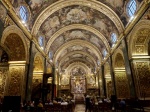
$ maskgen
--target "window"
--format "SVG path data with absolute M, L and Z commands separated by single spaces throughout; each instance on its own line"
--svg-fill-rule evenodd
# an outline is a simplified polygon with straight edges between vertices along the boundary
M 104 48 L 103 53 L 104 59 L 106 57 L 107 53 L 106 48 L 105 50 Z
M 26 7 L 24 6 L 20 6 L 19 13 L 21 18 L 25 23 L 28 19 L 28 11 Z
M 127 12 L 130 17 L 132 17 L 135 13 L 137 8 L 136 4 L 137 5 L 135 0 L 130 0 L 127 6 Z
M 112 33 L 111 36 L 112 45 L 113 44 L 115 44 L 117 40 L 117 36 L 116 33 Z
M 39 40 L 39 44 L 42 48 L 44 45 L 44 38 L 41 36 L 40 35 L 38 42 Z
M 53 55 L 53 54 L 50 50 L 49 55 L 49 57 L 52 61 Z

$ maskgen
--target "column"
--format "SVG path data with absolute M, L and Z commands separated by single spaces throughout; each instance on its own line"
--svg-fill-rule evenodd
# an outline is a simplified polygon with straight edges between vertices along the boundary
M 104 71 L 104 65 L 101 66 L 102 78 L 102 83 L 103 91 L 103 95 L 106 97 L 107 96 L 106 91 L 106 84 Z
M 128 79 L 130 92 L 130 97 L 134 97 L 132 98 L 136 97 L 135 85 L 134 82 L 133 75 L 131 67 L 131 63 L 130 63 L 128 55 L 128 51 L 127 44 L 125 38 L 122 40 L 122 47 L 123 45 L 122 49 L 124 57 L 125 62 L 124 60 L 125 64 L 126 74 Z
M 32 89 L 31 91 L 32 87 L 32 83 L 33 71 L 34 55 L 32 52 L 33 50 L 33 43 L 34 42 L 30 41 L 29 55 L 29 64 L 27 66 L 27 70 L 26 68 L 27 74 L 26 81 L 26 85 L 25 98 L 28 102 L 29 101 L 31 100 Z
M 98 94 L 100 97 L 100 71 L 99 69 L 97 73 L 98 79 Z
M 116 95 L 116 90 L 115 79 L 115 75 L 113 69 L 112 60 L 112 56 L 109 57 L 110 70 L 111 77 L 112 81 L 112 91 L 113 95 Z
M 51 99 L 52 101 L 55 96 L 55 67 L 53 65 L 52 70 L 52 92 Z
M 44 60 L 44 70 L 43 79 L 42 92 L 42 100 L 45 101 L 47 100 L 47 96 L 48 86 L 47 88 L 48 75 L 46 72 L 47 72 L 46 63 L 46 57 Z
M 1 85 L 0 97 L 3 97 L 5 92 L 6 82 L 7 84 L 6 80 L 8 76 L 9 71 L 7 70 L 9 70 L 9 66 L 8 63 L 0 63 L 0 87 Z

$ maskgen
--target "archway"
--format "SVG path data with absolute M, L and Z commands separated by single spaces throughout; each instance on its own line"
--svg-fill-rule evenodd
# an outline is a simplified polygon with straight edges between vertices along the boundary
M 7 96 L 21 96 L 22 101 L 25 97 L 26 80 L 26 73 L 25 71 L 27 66 L 26 65 L 27 61 L 28 63 L 28 52 L 25 38 L 26 38 L 22 32 L 18 27 L 12 25 L 12 26 L 7 27 L 4 31 L 2 36 L 1 43 L 2 47 L 3 47 L 7 50 L 9 57 L 9 71 L 6 83 L 4 95 Z M 15 29 L 17 30 L 14 30 Z
M 42 91 L 40 90 L 42 90 L 43 76 L 44 69 L 44 65 L 42 57 L 39 53 L 37 53 L 34 58 L 34 67 L 33 71 L 32 84 L 32 97 L 31 95 L 32 99 L 38 98 L 42 98 Z
M 118 98 L 129 98 L 130 96 L 128 81 L 126 74 L 125 66 L 124 61 L 123 54 L 121 50 L 119 49 L 118 48 L 115 54 L 114 53 L 113 60 L 114 60 L 113 63 L 114 70 L 115 80 L 116 90 L 116 94 Z
M 150 56 L 149 51 L 150 31 L 149 24 L 150 26 L 150 21 L 148 20 L 142 20 L 137 24 L 133 30 L 132 34 L 130 36 L 129 45 L 130 49 L 129 50 L 130 57 L 132 60 L 132 65 L 135 85 L 137 96 L 140 98 L 150 97 L 150 89 L 149 91 L 150 86 L 149 82 L 150 76 Z

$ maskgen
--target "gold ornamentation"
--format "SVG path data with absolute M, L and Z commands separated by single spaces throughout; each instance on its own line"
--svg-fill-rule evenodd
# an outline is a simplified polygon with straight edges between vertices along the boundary
M 144 48 L 146 48 L 142 45 L 136 45 L 135 47 L 136 51 L 136 54 L 143 54 L 144 52 Z
M 18 51 L 18 47 L 20 47 L 22 48 L 19 48 L 19 53 L 20 52 L 22 53 L 20 54 L 16 54 L 21 56 L 23 53 L 25 58 L 23 59 L 25 60 L 21 60 L 23 57 L 20 59 L 18 57 L 14 57 L 14 56 L 12 57 L 17 59 L 13 60 L 9 60 L 12 61 L 16 61 L 16 60 L 20 61 L 24 61 L 28 62 L 27 58 L 28 60 L 29 58 L 28 59 L 29 53 L 29 48 L 27 44 L 26 43 L 25 37 L 26 38 L 27 38 L 21 30 L 22 29 L 20 29 L 16 26 L 14 25 L 10 25 L 12 26 L 9 26 L 6 28 L 5 29 L 3 32 L 2 38 L 1 40 L 1 44 L 8 49 L 9 53 L 7 53 L 11 55 L 12 51 L 10 51 L 9 47 L 14 51 L 16 49 L 17 51 L 15 51 L 16 52 L 12 54 L 16 55 L 15 53 L 18 52 Z M 17 47 L 17 48 L 14 48 L 13 44 L 12 46 L 12 41 L 14 45 L 14 43 L 16 43 L 15 47 Z M 13 36 L 14 34 L 14 37 L 18 37 L 17 38 L 13 38 L 9 36 Z M 6 40 L 7 39 L 10 41 L 6 42 Z M 7 45 L 7 47 L 5 43 L 9 44 Z M 20 46 L 18 45 L 19 43 L 20 45 Z
M 5 7 L 0 4 L 0 19 L 3 23 L 4 22 L 7 14 L 7 12 L 5 8 Z
M 24 45 L 20 37 L 16 34 L 13 33 L 9 35 L 6 39 L 4 43 L 11 52 L 10 53 L 10 61 L 24 61 L 25 59 L 26 54 L 25 56 L 25 50 Z
M 129 98 L 130 96 L 129 88 L 128 81 L 127 77 L 125 72 L 116 72 L 115 75 L 115 81 L 116 85 L 117 97 L 120 98 Z
M 126 65 L 124 65 L 123 56 L 119 53 L 117 54 L 115 60 L 116 58 L 115 63 L 115 68 L 122 68 Z
M 132 31 L 132 32 L 128 38 L 129 38 L 128 42 L 129 41 L 128 45 L 129 47 L 129 56 L 131 59 L 134 54 L 134 56 L 137 55 L 142 55 L 140 54 L 148 55 L 148 51 L 147 48 L 148 50 L 148 45 L 150 33 L 150 26 L 149 28 L 150 24 L 150 21 L 148 20 L 140 20 L 136 25 Z
M 107 97 L 110 98 L 111 98 L 112 93 L 113 95 L 112 86 L 112 81 L 108 80 L 109 81 L 106 80 L 107 93 Z
M 43 71 L 43 64 L 42 60 L 40 56 L 36 56 L 34 62 L 34 71 Z
M 9 79 L 8 86 L 8 90 L 6 94 L 8 95 L 15 96 L 19 96 L 22 95 L 20 96 L 24 97 L 25 91 L 24 86 L 25 88 L 24 84 L 25 85 L 24 75 L 25 71 L 24 66 L 10 66 L 9 71 Z
M 5 19 L 4 26 L 5 27 L 12 25 L 16 25 L 15 24 L 11 18 L 7 15 Z
M 150 33 L 150 29 L 144 28 L 143 28 L 139 30 L 137 34 L 136 43 L 137 44 L 145 44 L 145 43 L 147 39 L 148 37 L 149 39 Z
M 6 67 L 0 67 L 0 96 L 4 96 L 5 89 L 6 85 L 6 79 L 8 75 L 8 68 Z
M 135 76 L 136 80 L 135 78 L 136 82 L 136 88 L 138 88 L 138 93 L 140 94 L 137 94 L 141 97 L 150 97 L 150 88 L 149 90 L 150 86 L 150 68 L 149 70 L 150 66 L 150 63 L 148 62 L 135 62 L 135 65 L 134 65 L 136 68 Z

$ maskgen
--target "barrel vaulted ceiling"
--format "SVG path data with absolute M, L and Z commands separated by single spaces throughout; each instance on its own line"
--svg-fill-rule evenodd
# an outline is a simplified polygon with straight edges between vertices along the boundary
M 58 66 L 59 71 L 65 71 L 70 65 L 74 64 L 77 66 L 84 64 L 93 72 L 101 65 L 107 56 L 111 55 L 111 51 L 115 48 L 115 44 L 117 44 L 120 35 L 124 30 L 128 23 L 130 18 L 128 16 L 126 12 L 126 7 L 128 0 L 28 0 L 27 3 L 29 5 L 31 13 L 31 17 L 29 29 L 31 30 L 31 34 L 39 41 L 39 37 L 42 37 L 44 41 L 43 50 L 49 57 L 49 59 L 57 68 Z M 113 44 L 111 36 L 114 32 L 117 37 L 117 42 Z M 140 4 L 141 0 L 137 0 L 137 3 Z M 106 56 L 104 52 L 104 51 L 106 51 Z

